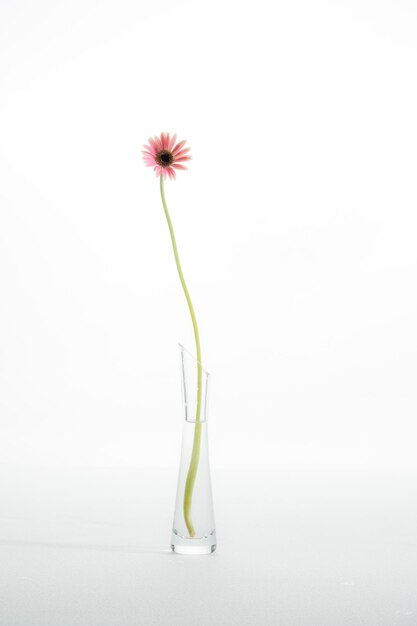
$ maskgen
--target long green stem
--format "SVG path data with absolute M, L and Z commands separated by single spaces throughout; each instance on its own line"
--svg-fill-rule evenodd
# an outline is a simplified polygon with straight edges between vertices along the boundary
M 174 232 L 172 223 L 166 203 L 164 188 L 163 176 L 161 174 L 160 179 L 160 190 L 162 202 L 170 234 L 177 270 L 187 303 L 192 321 L 195 339 L 197 358 L 197 397 L 196 420 L 194 435 L 192 454 L 185 484 L 183 509 L 186 526 L 191 537 L 195 537 L 195 530 L 192 522 L 191 513 L 192 498 L 195 481 L 199 463 L 201 435 L 201 416 L 202 376 L 202 365 L 200 341 L 198 327 L 193 305 L 191 299 L 184 277 L 181 266 Z

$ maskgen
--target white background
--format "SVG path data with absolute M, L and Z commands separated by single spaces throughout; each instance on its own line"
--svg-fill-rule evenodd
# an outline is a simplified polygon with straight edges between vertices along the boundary
M 166 130 L 188 140 L 193 152 L 189 170 L 165 186 L 185 273 L 199 319 L 204 363 L 212 373 L 210 425 L 212 466 L 226 468 L 417 467 L 416 442 L 416 328 L 417 4 L 404 0 L 288 2 L 184 1 L 0 0 L 0 460 L 8 465 L 174 466 L 178 463 L 181 422 L 176 341 L 193 348 L 191 324 L 176 273 L 155 176 L 142 163 L 140 151 L 148 136 Z

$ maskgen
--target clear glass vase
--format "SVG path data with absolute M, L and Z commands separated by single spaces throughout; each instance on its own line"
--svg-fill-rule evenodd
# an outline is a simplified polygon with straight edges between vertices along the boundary
M 171 540 L 172 551 L 180 554 L 195 555 L 211 554 L 216 548 L 216 537 L 208 449 L 207 424 L 207 411 L 209 375 L 186 349 L 180 345 L 180 367 L 183 415 L 184 419 L 181 455 L 174 519 Z

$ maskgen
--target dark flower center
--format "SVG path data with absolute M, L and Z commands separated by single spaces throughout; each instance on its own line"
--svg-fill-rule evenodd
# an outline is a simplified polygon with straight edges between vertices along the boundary
M 161 150 L 163 151 L 158 152 L 156 156 L 156 160 L 158 164 L 164 167 L 166 167 L 173 163 L 173 157 L 172 153 L 166 150 Z

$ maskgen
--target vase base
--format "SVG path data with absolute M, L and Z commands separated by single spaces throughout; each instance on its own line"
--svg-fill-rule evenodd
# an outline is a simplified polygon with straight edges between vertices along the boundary
M 171 543 L 171 547 L 174 553 L 184 555 L 193 555 L 197 556 L 210 554 L 216 550 L 216 534 L 214 529 L 210 534 L 201 537 L 193 538 L 182 536 L 174 529 L 172 532 Z
M 172 551 L 177 554 L 184 555 L 193 555 L 197 556 L 210 554 L 216 550 L 216 544 L 210 547 L 198 546 L 176 546 L 173 544 L 171 544 Z

